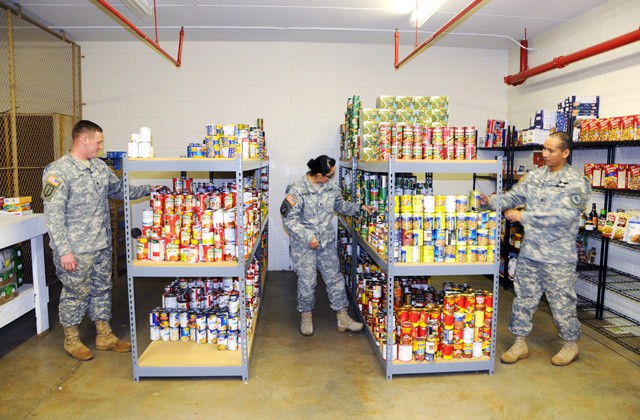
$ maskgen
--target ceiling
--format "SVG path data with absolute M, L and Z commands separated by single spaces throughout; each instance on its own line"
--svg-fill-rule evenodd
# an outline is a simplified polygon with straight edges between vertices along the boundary
M 156 0 L 160 41 L 177 41 L 180 27 L 185 27 L 185 40 L 230 41 L 273 41 L 392 44 L 394 29 L 399 29 L 401 44 L 414 45 L 416 33 L 409 22 L 410 7 L 415 5 L 415 0 L 213 0 L 204 1 L 183 0 Z M 545 32 L 607 1 L 599 0 L 485 0 L 475 9 L 473 14 L 452 29 L 438 44 L 444 46 L 501 49 L 509 49 L 515 45 L 514 40 L 523 38 L 525 27 L 529 38 Z M 125 41 L 136 39 L 95 0 L 15 0 L 11 1 L 1 0 L 12 6 L 19 4 L 23 12 L 53 29 L 65 31 L 67 37 L 77 42 L 90 41 Z M 420 29 L 419 40 L 423 40 L 467 5 L 471 0 L 450 0 Z M 144 23 L 118 0 L 109 0 L 110 4 L 155 40 L 153 23 Z M 393 10 L 404 4 L 404 13 Z M 154 0 L 145 0 L 152 5 Z

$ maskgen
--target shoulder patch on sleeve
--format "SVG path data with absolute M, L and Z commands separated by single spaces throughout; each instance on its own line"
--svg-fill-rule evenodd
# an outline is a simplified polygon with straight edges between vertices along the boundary
M 288 194 L 285 198 L 286 200 L 292 207 L 296 205 L 297 204 L 297 200 L 296 199 L 292 194 Z
M 43 187 L 42 194 L 41 196 L 44 201 L 49 201 L 59 186 L 62 184 L 62 180 L 50 174 L 47 178 Z

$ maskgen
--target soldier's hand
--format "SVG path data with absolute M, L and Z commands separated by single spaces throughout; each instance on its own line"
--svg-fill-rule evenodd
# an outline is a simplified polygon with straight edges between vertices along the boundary
M 521 222 L 522 220 L 522 212 L 518 210 L 514 209 L 509 209 L 504 212 L 504 216 L 511 222 Z
M 478 200 L 480 205 L 485 206 L 489 203 L 489 197 L 486 195 L 482 193 L 479 194 L 479 198 Z
M 310 243 L 310 248 L 314 249 L 318 249 L 320 246 L 320 244 L 317 238 L 314 237 Z
M 372 206 L 364 205 L 364 203 L 361 207 L 361 211 L 362 210 L 366 212 L 370 215 L 376 211 L 378 209 Z
M 77 266 L 77 262 L 73 253 L 69 253 L 60 257 L 62 268 L 67 271 L 71 272 L 75 272 Z

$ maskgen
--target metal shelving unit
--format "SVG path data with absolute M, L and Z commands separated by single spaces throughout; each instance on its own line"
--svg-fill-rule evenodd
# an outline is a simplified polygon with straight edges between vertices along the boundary
M 394 314 L 393 290 L 394 276 L 404 276 L 431 275 L 435 276 L 474 275 L 485 275 L 492 278 L 492 291 L 494 295 L 494 316 L 492 322 L 491 355 L 475 359 L 441 360 L 434 362 L 404 362 L 392 360 L 393 335 L 396 328 L 392 317 L 386 321 L 387 340 L 384 353 L 381 351 L 368 327 L 365 328 L 366 334 L 385 372 L 387 379 L 392 379 L 393 375 L 483 371 L 494 372 L 495 360 L 495 339 L 497 327 L 497 313 L 499 282 L 499 259 L 492 263 L 481 264 L 465 263 L 394 263 L 392 235 L 388 238 L 387 255 L 381 255 L 356 232 L 353 233 L 354 243 L 360 246 L 387 275 L 386 294 L 386 314 Z M 439 173 L 491 174 L 495 175 L 497 195 L 501 195 L 502 187 L 502 157 L 495 160 L 445 161 L 417 160 L 400 160 L 357 162 L 354 169 L 372 172 L 386 173 L 388 177 L 388 215 L 389 231 L 393 230 L 393 220 L 395 220 L 394 200 L 395 190 L 395 177 L 397 173 L 415 173 L 422 172 L 430 174 Z M 495 250 L 497 256 L 500 252 L 500 243 L 498 238 Z M 354 252 L 353 265 L 357 264 Z M 498 214 L 502 209 L 496 208 Z
M 247 330 L 245 288 L 247 269 L 261 242 L 260 239 L 266 227 L 267 218 L 264 214 L 260 233 L 253 249 L 247 250 L 240 239 L 244 237 L 243 205 L 241 197 L 236 204 L 236 214 L 238 242 L 238 262 L 202 263 L 193 264 L 172 262 L 136 261 L 132 237 L 127 240 L 128 295 L 131 332 L 133 375 L 135 381 L 139 381 L 141 377 L 193 377 L 240 376 L 244 381 L 248 381 L 248 365 L 252 342 L 252 337 L 248 337 Z M 168 277 L 212 277 L 238 277 L 240 282 L 240 336 L 239 351 L 216 351 L 209 345 L 199 345 L 189 342 L 168 342 L 154 341 L 141 353 L 137 336 L 135 297 L 135 278 L 157 278 L 164 281 Z M 125 155 L 124 168 L 125 198 L 129 193 L 129 177 L 130 173 L 159 172 L 225 172 L 234 178 L 240 192 L 243 184 L 243 173 L 268 168 L 269 160 L 215 159 L 163 158 L 141 159 L 128 159 Z M 129 200 L 124 199 L 126 230 L 130 231 L 132 226 L 131 207 Z

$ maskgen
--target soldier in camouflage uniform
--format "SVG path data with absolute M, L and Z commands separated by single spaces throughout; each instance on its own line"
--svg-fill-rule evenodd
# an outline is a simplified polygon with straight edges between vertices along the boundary
M 94 355 L 79 339 L 78 327 L 87 311 L 91 320 L 95 321 L 97 330 L 96 349 L 128 352 L 131 348 L 130 343 L 119 339 L 112 333 L 109 323 L 112 313 L 112 283 L 111 279 L 112 265 L 111 227 L 108 198 L 123 199 L 123 183 L 97 155 L 103 146 L 103 131 L 98 125 L 82 119 L 73 128 L 73 144 L 70 152 L 46 167 L 43 174 L 43 193 L 45 222 L 47 226 L 57 275 L 63 285 L 59 307 L 60 321 L 64 328 L 65 338 L 64 348 L 73 357 L 79 360 L 90 360 Z M 149 186 L 131 187 L 131 199 L 149 195 Z
M 313 331 L 311 312 L 314 306 L 317 269 L 322 274 L 332 310 L 337 311 L 337 328 L 339 332 L 361 330 L 363 325 L 350 318 L 347 312 L 348 304 L 344 280 L 340 272 L 337 253 L 336 232 L 333 224 L 335 212 L 348 215 L 356 215 L 361 208 L 370 213 L 373 209 L 367 206 L 344 201 L 337 185 L 329 182 L 336 173 L 335 160 L 323 154 L 315 159 L 311 159 L 307 164 L 310 170 L 307 174 L 287 187 L 285 199 L 281 207 L 285 227 L 290 234 L 290 253 L 294 271 L 298 277 L 297 308 L 301 315 L 301 334 L 312 335 Z
M 504 363 L 513 363 L 528 357 L 528 348 L 525 339 L 532 331 L 532 318 L 542 295 L 546 294 L 559 335 L 564 341 L 564 347 L 551 359 L 554 365 L 563 366 L 569 364 L 578 357 L 577 341 L 580 336 L 580 326 L 577 316 L 577 299 L 575 288 L 577 278 L 576 267 L 577 255 L 576 244 L 580 215 L 585 210 L 590 197 L 591 189 L 589 182 L 584 176 L 566 163 L 574 143 L 566 132 L 555 132 L 546 139 L 542 152 L 545 166 L 531 172 L 508 192 L 502 196 L 501 204 L 506 218 L 512 222 L 520 222 L 526 231 L 516 266 L 514 284 L 515 294 L 510 321 L 510 330 L 516 337 L 515 344 L 500 357 Z M 488 198 L 484 196 L 480 200 L 495 209 L 495 196 Z M 518 205 L 526 205 L 526 211 L 515 210 Z

